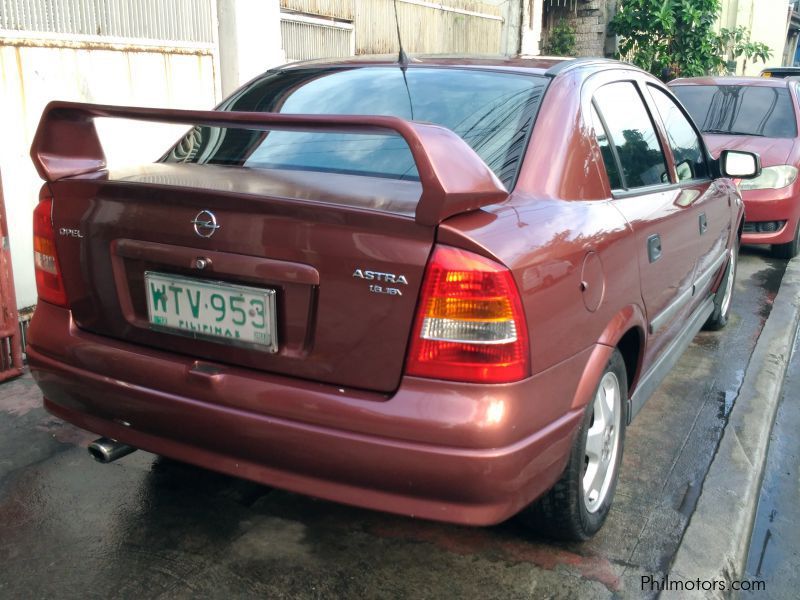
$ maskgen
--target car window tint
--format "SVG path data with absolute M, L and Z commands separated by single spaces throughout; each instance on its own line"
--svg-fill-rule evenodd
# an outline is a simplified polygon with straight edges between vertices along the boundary
M 737 85 L 701 85 L 683 86 L 679 85 L 672 88 L 673 92 L 679 98 L 703 132 L 736 135 L 751 135 L 778 138 L 792 138 L 797 136 L 797 129 L 793 105 L 787 88 Z
M 609 139 L 601 120 L 594 106 L 592 106 L 591 112 L 593 125 L 596 139 L 601 151 L 602 156 L 610 186 L 612 190 L 619 189 L 623 187 L 617 162 L 612 150 Z
M 506 185 L 512 184 L 526 147 L 528 134 L 548 81 L 546 77 L 475 70 L 414 67 L 403 70 L 396 67 L 364 67 L 360 68 L 308 68 L 271 72 L 256 80 L 222 104 L 221 110 L 340 115 L 390 115 L 410 120 L 439 124 L 452 130 L 463 138 Z M 399 135 L 271 131 L 267 133 L 249 130 L 200 127 L 183 140 L 162 160 L 232 165 L 259 168 L 275 168 L 350 173 L 401 179 L 418 179 L 416 167 L 406 142 Z
M 660 89 L 653 86 L 647 86 L 666 130 L 668 141 L 674 157 L 679 181 L 706 178 L 710 175 L 702 146 L 696 131 L 682 111 L 670 97 Z
M 607 126 L 607 134 L 616 148 L 622 169 L 623 183 L 627 189 L 669 182 L 665 158 L 658 139 L 654 126 L 639 94 L 632 82 L 619 82 L 606 85 L 598 89 L 594 96 L 597 106 Z

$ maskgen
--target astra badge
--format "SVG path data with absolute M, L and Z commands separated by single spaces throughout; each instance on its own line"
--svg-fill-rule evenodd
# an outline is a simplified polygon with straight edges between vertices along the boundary
M 407 278 L 403 275 L 375 271 L 356 268 L 353 273 L 353 277 L 371 282 L 381 282 L 379 283 L 369 283 L 369 291 L 373 293 L 384 294 L 394 296 L 403 296 L 402 291 L 397 287 L 389 287 L 386 283 L 392 286 L 401 285 L 408 285 Z
M 408 284 L 407 279 L 404 275 L 398 275 L 391 273 L 387 273 L 360 269 L 356 268 L 353 274 L 353 278 L 359 278 L 371 281 L 375 281 L 394 284 L 406 285 Z
M 195 216 L 195 218 L 190 222 L 193 224 L 195 233 L 200 237 L 209 238 L 221 227 L 217 222 L 215 215 L 209 210 L 203 210 Z

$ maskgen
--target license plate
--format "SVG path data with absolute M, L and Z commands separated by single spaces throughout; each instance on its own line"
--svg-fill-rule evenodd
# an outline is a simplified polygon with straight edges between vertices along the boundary
M 148 271 L 144 274 L 149 322 L 153 328 L 166 330 L 173 333 L 225 343 L 246 346 L 269 352 L 277 352 L 275 290 L 238 285 L 217 281 L 209 281 Z

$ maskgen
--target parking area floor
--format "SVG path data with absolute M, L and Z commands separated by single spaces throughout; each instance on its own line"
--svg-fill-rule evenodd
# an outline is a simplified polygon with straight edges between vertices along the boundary
M 266 598 L 564 598 L 643 597 L 642 578 L 663 576 L 680 541 L 749 360 L 780 283 L 785 263 L 767 258 L 764 249 L 742 249 L 731 321 L 722 333 L 701 333 L 629 429 L 620 484 L 608 523 L 596 538 L 586 544 L 555 544 L 526 531 L 514 520 L 492 528 L 467 528 L 410 519 L 347 507 L 275 490 L 139 452 L 106 466 L 94 463 L 84 446 L 95 437 L 58 421 L 42 409 L 38 390 L 28 376 L 0 385 L 0 597 L 119 598 L 259 597 Z

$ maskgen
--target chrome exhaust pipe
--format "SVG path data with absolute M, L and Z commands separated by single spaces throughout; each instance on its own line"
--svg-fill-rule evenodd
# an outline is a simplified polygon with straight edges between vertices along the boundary
M 94 459 L 101 463 L 106 464 L 115 461 L 136 451 L 135 447 L 129 446 L 108 438 L 100 438 L 92 442 L 88 447 L 88 452 Z

